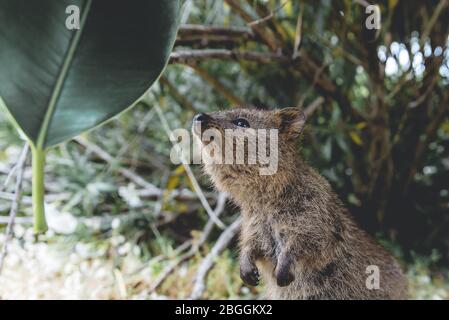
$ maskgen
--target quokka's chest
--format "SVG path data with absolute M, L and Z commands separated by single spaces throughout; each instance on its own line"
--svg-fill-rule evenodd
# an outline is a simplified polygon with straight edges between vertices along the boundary
M 255 219 L 250 223 L 255 231 L 255 238 L 256 244 L 263 257 L 270 259 L 275 261 L 280 252 L 285 241 L 284 238 L 280 232 L 275 220 L 275 219 L 269 216 L 265 216 L 266 219 Z

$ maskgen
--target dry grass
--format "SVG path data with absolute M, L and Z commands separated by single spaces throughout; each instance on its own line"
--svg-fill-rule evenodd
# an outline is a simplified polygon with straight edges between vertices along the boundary
M 148 289 L 153 281 L 170 260 L 148 259 L 142 258 L 141 249 L 137 246 L 125 241 L 124 237 L 118 235 L 93 243 L 72 242 L 63 236 L 50 236 L 45 241 L 35 242 L 31 230 L 18 226 L 14 230 L 21 240 L 15 239 L 10 243 L 10 251 L 5 262 L 5 267 L 0 278 L 0 298 L 5 299 L 175 299 L 188 297 L 192 288 L 192 283 L 198 264 L 203 257 L 200 253 L 188 262 L 181 264 L 174 274 L 169 277 L 155 293 L 148 293 Z M 238 265 L 228 249 L 218 259 L 207 280 L 207 289 L 203 297 L 207 299 L 243 299 L 255 297 L 261 289 L 248 288 L 242 285 L 238 274 Z M 410 285 L 411 297 L 415 299 L 449 299 L 449 284 L 447 272 L 430 275 L 425 259 L 419 258 L 417 262 L 409 267 L 408 274 Z M 3 242 L 2 234 L 0 242 Z
M 143 259 L 139 247 L 128 242 L 122 236 L 115 236 L 103 241 L 94 243 L 72 243 L 59 236 L 48 241 L 34 242 L 32 230 L 19 227 L 15 229 L 21 240 L 15 239 L 10 243 L 9 251 L 0 280 L 0 298 L 5 299 L 166 299 L 187 298 L 192 288 L 192 282 L 198 265 L 203 257 L 199 254 L 189 261 L 183 264 L 170 276 L 155 293 L 149 293 L 148 289 L 156 277 L 171 260 Z M 207 279 L 207 289 L 203 298 L 211 299 L 246 298 L 254 296 L 257 291 L 244 287 L 238 277 L 238 268 L 228 249 L 218 260 Z M 4 237 L 0 236 L 0 246 Z

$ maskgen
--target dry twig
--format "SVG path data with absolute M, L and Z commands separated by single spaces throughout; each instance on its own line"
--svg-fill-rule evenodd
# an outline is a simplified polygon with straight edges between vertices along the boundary
M 264 17 L 251 22 L 247 23 L 247 25 L 252 27 L 253 26 L 258 25 L 267 21 L 274 17 L 276 13 L 282 9 L 290 0 L 286 0 L 278 7 L 274 10 L 270 12 L 267 16 Z
M 259 52 L 235 50 L 219 49 L 200 49 L 198 50 L 180 50 L 171 53 L 170 59 L 170 63 L 193 65 L 197 60 L 216 59 L 226 59 L 240 61 L 238 60 L 243 60 L 261 63 L 285 63 L 290 61 L 290 59 L 280 54 L 267 52 Z
M 16 183 L 14 193 L 14 198 L 10 209 L 9 216 L 9 221 L 6 229 L 4 242 L 1 254 L 0 255 L 0 275 L 3 268 L 5 258 L 6 258 L 8 248 L 8 244 L 12 237 L 13 233 L 13 228 L 15 220 L 20 204 L 20 199 L 21 195 L 23 178 L 24 170 L 29 151 L 29 145 L 30 144 L 26 143 L 21 153 L 17 166 Z
M 112 167 L 118 171 L 118 172 L 128 179 L 144 189 L 139 192 L 139 196 L 151 198 L 158 198 L 165 192 L 149 182 L 134 172 L 128 169 L 120 167 L 115 168 L 115 166 Z M 82 146 L 88 150 L 96 154 L 99 158 L 108 163 L 112 164 L 116 161 L 113 156 L 108 153 L 99 146 L 85 140 L 80 137 L 77 137 L 73 139 Z M 174 197 L 180 200 L 191 200 L 196 198 L 196 195 L 189 190 L 174 190 L 170 192 L 170 197 Z
M 191 183 L 201 203 L 209 216 L 219 228 L 223 229 L 226 227 L 221 220 L 216 217 L 215 213 L 211 208 L 200 186 L 189 165 L 186 161 L 182 161 L 182 164 Z M 173 143 L 171 135 L 171 130 L 169 126 L 168 122 L 163 113 L 160 107 L 156 103 L 155 107 L 163 126 L 165 132 L 172 143 Z M 180 157 L 183 157 L 183 153 L 180 149 L 179 145 L 175 144 L 174 145 L 175 150 Z
M 197 242 L 191 241 L 186 242 L 179 246 L 175 251 L 179 253 L 186 249 L 186 243 L 190 246 L 189 250 L 167 266 L 156 279 L 153 283 L 151 287 L 148 291 L 148 293 L 152 293 L 166 280 L 169 275 L 173 273 L 178 266 L 182 263 L 188 260 L 194 256 L 204 244 L 212 231 L 215 224 L 211 219 L 209 219 L 201 234 L 201 235 Z M 221 193 L 218 196 L 217 203 L 216 207 L 214 211 L 216 216 L 219 217 L 224 210 L 227 197 L 225 194 Z
M 190 299 L 199 299 L 202 295 L 205 289 L 206 276 L 215 263 L 215 259 L 220 255 L 223 250 L 227 248 L 232 239 L 236 236 L 240 228 L 241 223 L 241 219 L 239 218 L 225 229 L 225 230 L 220 236 L 210 252 L 205 258 L 202 262 L 195 277 L 193 289 L 190 296 Z
M 307 116 L 305 117 L 310 117 L 316 110 L 317 109 L 323 104 L 325 100 L 322 96 L 318 97 L 305 108 L 304 109 L 304 114 Z
M 221 37 L 238 38 L 242 37 L 245 38 L 250 39 L 254 38 L 254 34 L 251 29 L 247 28 L 237 27 L 232 26 L 228 27 L 213 26 L 193 24 L 185 24 L 180 26 L 178 33 L 178 38 L 185 40 L 192 38 L 198 38 L 196 37 L 206 38 L 213 37 L 211 38 Z

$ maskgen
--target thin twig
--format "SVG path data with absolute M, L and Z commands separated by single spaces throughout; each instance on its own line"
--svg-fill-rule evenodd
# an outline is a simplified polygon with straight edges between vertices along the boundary
M 301 44 L 302 36 L 303 12 L 304 14 L 304 2 L 301 2 L 300 7 L 300 12 L 297 21 L 295 38 L 293 56 L 292 54 L 292 59 L 296 59 L 299 55 L 299 49 Z
M 224 229 L 225 227 L 224 223 L 217 217 L 214 212 L 211 208 L 198 182 L 191 169 L 189 164 L 183 159 L 182 164 L 193 187 L 195 192 L 204 208 L 209 216 L 220 229 Z M 180 157 L 183 157 L 183 153 L 180 149 L 179 145 L 174 143 L 171 138 L 171 130 L 167 120 L 164 115 L 160 107 L 156 103 L 155 107 L 161 121 L 164 129 L 169 139 L 173 144 L 175 150 Z
M 0 274 L 1 274 L 6 256 L 8 248 L 8 244 L 12 237 L 13 233 L 13 228 L 15 220 L 20 204 L 20 199 L 21 195 L 23 178 L 24 174 L 24 170 L 29 150 L 29 145 L 30 144 L 26 143 L 20 155 L 17 167 L 16 182 L 14 193 L 15 195 L 10 209 L 9 216 L 9 221 L 6 229 L 4 242 L 1 254 L 0 255 Z
M 31 217 L 16 217 L 14 223 L 17 224 L 30 224 L 33 222 L 33 218 Z M 5 216 L 0 216 L 0 225 L 2 225 L 9 224 L 10 218 Z
M 0 187 L 0 191 L 2 191 L 6 189 L 6 188 L 9 184 L 11 180 L 15 174 L 17 170 L 17 164 L 13 166 L 7 176 L 3 185 L 1 186 Z
M 289 58 L 280 54 L 267 52 L 244 51 L 238 50 L 216 49 L 200 49 L 198 50 L 181 50 L 170 53 L 170 63 L 175 64 L 185 64 L 190 65 L 199 60 L 214 59 L 227 59 L 239 61 L 239 60 L 243 60 L 261 63 L 286 63 L 290 61 Z
M 192 245 L 193 240 L 192 239 L 188 239 L 176 248 L 172 253 L 172 255 L 176 257 L 178 256 L 183 252 L 191 247 Z M 159 263 L 161 262 L 170 259 L 166 255 L 162 254 L 151 259 L 152 264 L 153 263 Z M 148 267 L 146 264 L 129 273 L 129 275 L 135 274 L 147 268 Z
M 197 243 L 193 245 L 198 248 L 202 246 L 206 241 L 212 230 L 213 230 L 214 224 L 213 220 L 209 219 L 205 226 L 201 236 Z M 227 198 L 227 195 L 224 193 L 219 193 L 217 200 L 216 206 L 214 212 L 217 217 L 219 217 L 223 211 L 224 211 Z
M 71 193 L 67 192 L 62 192 L 64 193 L 54 194 L 49 194 L 45 195 L 45 201 L 48 202 L 64 201 L 69 199 L 72 195 Z M 2 199 L 7 200 L 12 202 L 15 198 L 15 194 L 13 193 L 4 192 L 0 192 L 0 199 Z M 31 205 L 32 203 L 32 197 L 30 196 L 24 196 L 22 197 L 21 198 L 21 203 L 25 204 L 26 205 Z
M 183 107 L 185 107 L 190 110 L 196 113 L 198 113 L 198 111 L 197 107 L 178 90 L 176 86 L 169 81 L 166 77 L 162 76 L 161 76 L 159 80 L 161 84 L 165 85 L 168 89 L 175 100 Z
M 306 99 L 314 90 L 316 84 L 321 74 L 322 74 L 329 64 L 330 63 L 323 63 L 323 65 L 315 72 L 313 80 L 311 84 L 303 94 L 298 104 L 301 108 L 302 108 Z
M 119 167 L 117 171 L 124 176 L 138 185 L 146 189 L 150 192 L 151 191 L 154 195 L 158 197 L 163 192 L 154 185 L 150 183 L 140 176 L 128 169 Z M 94 153 L 103 160 L 111 164 L 117 161 L 114 158 L 114 157 L 98 146 L 85 140 L 80 137 L 77 137 L 73 139 L 78 143 L 83 146 L 88 150 Z
M 183 3 L 181 11 L 182 13 L 180 19 L 180 24 L 185 24 L 189 19 L 190 15 L 192 11 L 193 4 L 193 0 L 187 0 Z
M 139 196 L 149 198 L 158 198 L 166 191 L 160 189 L 153 184 L 149 182 L 139 175 L 132 171 L 126 168 L 119 167 L 113 166 L 113 170 L 114 169 L 126 178 L 133 182 L 144 189 L 138 191 Z M 101 159 L 109 164 L 113 164 L 116 161 L 114 157 L 97 145 L 79 137 L 73 139 L 82 146 L 95 154 Z M 175 198 L 179 200 L 192 200 L 197 198 L 196 194 L 187 189 L 182 190 L 173 190 L 169 193 L 170 198 Z M 207 194 L 206 198 L 210 198 L 211 194 Z M 1 198 L 1 191 L 0 196 Z
M 301 55 L 292 61 L 292 54 L 288 54 L 279 49 L 279 42 L 282 38 L 278 35 L 274 35 L 269 28 L 266 28 L 262 25 L 255 25 L 252 27 L 256 37 L 250 40 L 269 46 L 270 52 L 263 52 L 233 49 L 210 49 L 182 50 L 173 52 L 170 57 L 170 63 L 177 63 L 181 64 L 194 65 L 197 61 L 211 59 L 231 60 L 240 61 L 240 60 L 249 61 L 261 64 L 276 63 L 281 63 L 283 68 L 288 69 L 299 76 L 303 76 L 313 83 L 316 90 L 319 94 L 333 99 L 338 104 L 342 111 L 344 117 L 356 121 L 360 121 L 366 119 L 365 115 L 354 107 L 350 100 L 341 91 L 328 72 L 320 72 L 320 66 L 326 62 L 319 61 L 305 51 L 301 51 Z M 225 0 L 232 10 L 236 12 L 242 19 L 248 23 L 254 20 L 253 15 L 249 14 L 242 6 L 242 2 L 235 0 Z M 243 44 L 249 40 L 241 38 L 233 41 L 237 47 L 239 41 L 243 40 Z M 201 38 L 191 46 L 196 47 L 201 46 Z M 320 75 L 317 79 L 313 79 L 316 74 Z
M 185 50 L 172 52 L 170 58 L 170 63 L 175 64 L 184 64 L 194 66 L 197 61 L 210 59 L 233 60 L 237 61 L 242 60 L 264 64 L 275 63 L 280 63 L 289 68 L 308 78 L 312 83 L 311 87 L 321 94 L 331 98 L 339 104 L 344 115 L 352 118 L 355 120 L 361 120 L 366 118 L 363 114 L 352 106 L 351 102 L 338 90 L 336 84 L 329 77 L 328 73 L 324 72 L 323 66 L 326 67 L 329 63 L 323 62 L 322 66 L 318 66 L 305 52 L 302 52 L 300 59 L 293 60 L 281 53 L 260 52 L 220 49 L 201 49 L 199 50 Z
M 304 109 L 304 114 L 307 116 L 305 117 L 310 117 L 316 110 L 317 109 L 323 104 L 325 100 L 322 96 L 318 97 L 305 108 Z
M 250 22 L 246 24 L 251 27 L 257 25 L 258 25 L 267 21 L 274 17 L 276 13 L 282 9 L 287 3 L 291 1 L 292 0 L 286 0 L 278 7 L 274 10 L 270 12 L 267 16 L 264 17 Z
M 407 107 L 410 108 L 415 108 L 421 105 L 425 102 L 427 98 L 433 91 L 434 87 L 437 82 L 438 78 L 438 73 L 437 76 L 432 78 L 431 82 L 425 90 L 423 94 L 417 99 L 408 103 Z
M 252 26 L 254 32 L 271 50 L 275 51 L 278 47 L 278 42 L 275 36 L 270 32 L 264 28 L 260 25 L 257 24 Z M 224 0 L 230 7 L 234 11 L 245 21 L 248 23 L 252 22 L 254 20 L 252 15 L 248 14 L 242 7 L 239 1 L 235 0 Z
M 438 129 L 445 119 L 449 112 L 447 105 L 449 101 L 449 95 L 446 95 L 446 97 L 440 104 L 437 108 L 437 113 L 433 117 L 433 118 L 426 127 L 424 133 L 425 138 L 419 141 L 415 149 L 414 158 L 407 177 L 404 188 L 404 194 L 407 192 L 409 187 L 415 176 L 418 171 L 418 169 L 422 167 L 422 162 L 426 151 L 428 147 L 430 142 L 435 136 Z
M 148 295 L 153 292 L 167 279 L 169 275 L 173 273 L 178 266 L 182 263 L 196 255 L 199 250 L 204 244 L 212 231 L 215 224 L 212 219 L 209 219 L 201 234 L 200 238 L 196 241 L 189 241 L 188 244 L 191 248 L 189 250 L 167 266 L 155 280 L 152 285 L 148 291 Z M 216 207 L 214 211 L 216 216 L 219 217 L 224 210 L 227 197 L 225 194 L 221 193 L 218 196 L 217 203 Z M 185 242 L 174 251 L 178 252 L 182 252 L 185 248 L 187 242 Z
M 139 146 L 142 139 L 142 135 L 148 126 L 154 116 L 155 112 L 153 108 L 150 108 L 143 118 L 142 118 L 137 127 L 137 131 L 138 135 L 135 135 L 129 143 L 123 144 L 123 145 L 119 150 L 115 158 L 119 158 L 119 159 L 127 153 L 131 146 L 135 146 L 138 142 Z
M 226 249 L 231 241 L 236 235 L 240 228 L 241 222 L 241 218 L 239 218 L 231 224 L 224 231 L 220 236 L 208 255 L 204 259 L 198 269 L 198 271 L 195 277 L 193 289 L 190 296 L 190 299 L 197 299 L 201 298 L 206 286 L 206 278 L 208 273 L 215 263 L 216 258 Z
M 214 37 L 221 36 L 233 37 L 254 38 L 254 33 L 250 28 L 246 28 L 230 26 L 230 27 L 213 26 L 194 24 L 186 24 L 180 26 L 178 33 L 178 39 L 184 40 L 194 36 L 206 37 L 210 36 Z
M 162 193 L 159 197 L 155 205 L 154 210 L 154 217 L 157 218 L 159 217 L 162 211 L 162 209 L 164 205 L 165 197 L 166 199 L 165 193 Z M 168 170 L 167 169 L 168 172 L 165 172 L 162 177 L 161 185 L 162 189 L 165 189 L 167 185 L 169 178 L 170 175 Z
M 421 48 L 427 39 L 434 25 L 438 19 L 441 14 L 443 10 L 448 4 L 448 0 L 440 0 L 427 25 L 425 29 L 422 34 L 420 41 Z
M 191 66 L 199 75 L 219 92 L 226 98 L 227 98 L 230 103 L 237 106 L 245 106 L 246 104 L 244 101 L 234 94 L 233 94 L 231 90 L 229 90 L 217 79 L 213 76 L 206 70 L 202 68 L 195 64 L 191 65 Z

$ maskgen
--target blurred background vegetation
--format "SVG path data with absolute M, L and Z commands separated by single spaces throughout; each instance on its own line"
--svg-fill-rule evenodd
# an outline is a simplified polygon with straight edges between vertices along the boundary
M 270 108 L 297 106 L 304 108 L 309 119 L 299 152 L 328 179 L 360 224 L 377 238 L 400 259 L 409 278 L 411 297 L 421 299 L 449 299 L 449 89 L 449 58 L 448 43 L 449 0 L 413 1 L 398 0 L 376 1 L 382 14 L 380 31 L 365 28 L 367 1 L 185 0 L 180 29 L 171 62 L 154 88 L 135 108 L 101 127 L 49 151 L 46 173 L 46 202 L 50 230 L 36 242 L 31 230 L 30 167 L 25 167 L 22 203 L 0 279 L 0 298 L 191 298 L 196 278 L 205 283 L 197 298 L 256 298 L 262 289 L 245 287 L 239 278 L 235 238 L 212 259 L 214 264 L 204 279 L 198 274 L 223 231 L 211 224 L 184 168 L 170 163 L 171 144 L 157 109 L 162 110 L 170 128 L 189 128 L 193 114 L 240 106 Z M 0 113 L 0 189 L 16 162 L 24 143 L 12 125 Z M 230 225 L 238 215 L 238 209 L 228 202 L 222 211 L 224 197 L 215 193 L 198 166 L 191 166 L 210 205 L 220 211 L 223 222 Z M 0 190 L 0 229 L 7 224 L 14 183 Z

